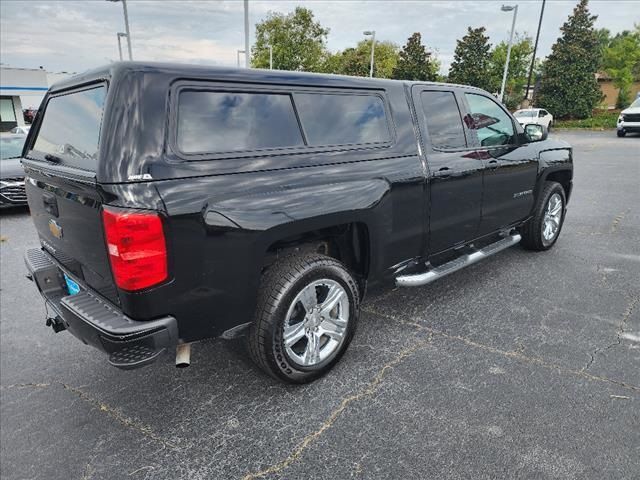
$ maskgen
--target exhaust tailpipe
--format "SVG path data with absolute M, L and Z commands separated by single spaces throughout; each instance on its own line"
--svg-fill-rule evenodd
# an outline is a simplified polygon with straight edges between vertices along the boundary
M 177 345 L 176 350 L 176 368 L 185 368 L 190 365 L 191 345 L 190 343 L 183 343 Z

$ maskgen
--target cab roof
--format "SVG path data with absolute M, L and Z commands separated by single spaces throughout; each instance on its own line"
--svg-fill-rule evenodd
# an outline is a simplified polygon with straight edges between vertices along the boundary
M 185 78 L 251 83 L 279 83 L 284 84 L 317 86 L 321 85 L 348 88 L 359 88 L 378 89 L 401 85 L 411 86 L 415 84 L 435 86 L 442 86 L 476 90 L 481 90 L 475 87 L 447 83 L 408 81 L 306 72 L 238 68 L 232 67 L 220 67 L 175 63 L 145 62 L 116 62 L 69 77 L 55 83 L 50 90 L 57 91 L 75 87 L 79 85 L 100 80 L 107 80 L 131 73 L 156 73 L 175 76 L 177 78 Z

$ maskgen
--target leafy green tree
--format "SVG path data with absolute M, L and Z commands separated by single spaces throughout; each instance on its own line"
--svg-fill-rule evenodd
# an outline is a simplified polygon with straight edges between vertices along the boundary
M 562 34 L 553 46 L 552 51 L 545 62 L 539 87 L 536 93 L 537 106 L 547 109 L 557 118 L 574 118 L 581 119 L 591 117 L 593 109 L 602 97 L 595 75 L 600 65 L 599 51 L 599 39 L 594 28 L 594 23 L 597 17 L 589 13 L 588 6 L 588 0 L 580 0 L 571 15 L 561 28 Z
M 327 73 L 331 73 L 365 77 L 369 76 L 371 49 L 371 40 L 363 40 L 357 44 L 356 48 L 348 48 L 342 51 L 329 56 L 325 59 L 324 66 L 322 70 Z M 374 67 L 373 76 L 380 78 L 392 78 L 392 73 L 398 62 L 398 49 L 397 45 L 389 41 L 384 41 L 375 43 Z
M 609 45 L 611 41 L 611 31 L 605 28 L 595 29 L 595 34 L 597 38 L 598 44 L 598 48 L 597 50 L 600 57 L 602 59 L 605 50 Z
M 269 12 L 266 19 L 256 25 L 256 41 L 252 48 L 251 65 L 256 68 L 269 68 L 269 44 L 273 47 L 273 68 L 282 70 L 303 71 L 320 71 L 328 53 L 326 49 L 326 41 L 329 30 L 316 21 L 312 11 L 298 6 L 293 13 L 286 14 Z
M 616 107 L 621 109 L 626 107 L 630 104 L 631 98 L 631 86 L 634 80 L 640 76 L 640 26 L 637 26 L 635 32 L 624 31 L 611 38 L 608 45 L 604 48 L 602 65 L 604 70 L 611 76 L 614 85 L 618 90 L 618 96 L 616 102 Z
M 437 79 L 440 66 L 439 61 L 435 58 L 432 55 L 422 43 L 420 33 L 416 32 L 410 36 L 400 52 L 397 64 L 392 73 L 392 77 L 396 79 L 420 81 L 434 81 Z
M 491 90 L 492 84 L 491 78 L 487 73 L 490 62 L 490 50 L 489 37 L 485 35 L 486 29 L 483 27 L 473 29 L 469 27 L 467 33 L 463 38 L 458 40 L 454 54 L 454 59 L 449 70 L 448 79 L 449 82 L 475 86 L 487 90 Z
M 526 87 L 533 48 L 532 39 L 527 36 L 522 36 L 516 33 L 513 45 L 512 46 L 505 90 L 504 101 L 505 105 L 510 109 L 515 110 L 524 97 L 524 91 Z M 497 45 L 492 49 L 490 57 L 489 69 L 491 80 L 491 85 L 489 91 L 496 92 L 500 90 L 507 53 L 508 47 L 508 43 L 503 41 Z

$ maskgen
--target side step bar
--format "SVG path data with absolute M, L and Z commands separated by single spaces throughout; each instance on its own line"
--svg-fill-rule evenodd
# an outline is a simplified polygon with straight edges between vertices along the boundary
M 412 287 L 425 285 L 456 271 L 473 264 L 485 258 L 512 246 L 520 242 L 521 236 L 516 233 L 500 240 L 472 253 L 464 255 L 431 270 L 417 274 L 400 276 L 396 278 L 396 285 L 400 287 Z

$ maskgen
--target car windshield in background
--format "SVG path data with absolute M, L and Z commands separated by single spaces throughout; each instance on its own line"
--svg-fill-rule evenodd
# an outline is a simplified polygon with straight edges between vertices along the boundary
M 536 111 L 526 110 L 522 110 L 520 111 L 516 111 L 514 114 L 515 117 L 527 117 L 532 118 L 536 117 Z
M 98 150 L 99 136 L 106 90 L 104 86 L 53 97 L 48 101 L 40 128 L 33 149 L 35 153 L 55 157 L 63 164 L 95 172 Z
M 23 146 L 26 139 L 26 135 L 22 134 L 11 134 L 4 136 L 0 136 L 0 159 L 2 160 L 21 156 Z
M 640 108 L 640 98 L 638 98 L 627 108 Z

